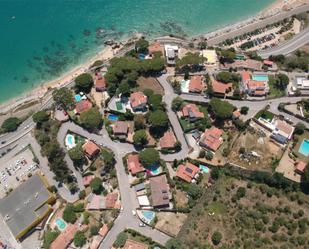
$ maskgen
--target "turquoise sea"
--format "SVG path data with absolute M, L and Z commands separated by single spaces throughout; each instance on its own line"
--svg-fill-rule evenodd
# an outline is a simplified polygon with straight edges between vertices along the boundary
M 69 69 L 79 64 L 86 58 L 93 55 L 102 47 L 105 40 L 112 39 L 121 39 L 136 31 L 143 32 L 150 37 L 169 33 L 191 36 L 207 32 L 252 16 L 273 2 L 273 0 L 132 0 L 0 0 L 0 28 L 1 32 L 0 45 L 0 102 L 13 98 L 48 80 L 56 78 Z

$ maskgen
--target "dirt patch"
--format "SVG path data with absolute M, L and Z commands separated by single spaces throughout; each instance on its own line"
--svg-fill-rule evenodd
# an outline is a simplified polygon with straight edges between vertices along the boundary
M 143 91 L 146 89 L 150 89 L 154 91 L 154 93 L 162 95 L 164 95 L 164 89 L 162 87 L 156 79 L 152 77 L 148 77 L 146 78 L 144 77 L 140 77 L 137 81 L 138 86 L 138 90 Z
M 280 159 L 283 153 L 283 149 L 278 145 L 272 141 L 269 137 L 265 136 L 261 136 L 256 132 L 251 132 L 247 131 L 247 132 L 242 133 L 239 137 L 234 143 L 228 158 L 229 158 L 229 161 L 240 166 L 253 169 L 271 169 L 271 166 L 275 158 Z M 258 156 L 253 156 L 249 155 L 247 158 L 241 157 L 240 150 L 242 148 L 244 148 L 246 153 L 252 153 Z
M 158 214 L 157 212 L 157 218 L 158 220 L 156 224 L 155 228 L 163 232 L 172 236 L 176 236 L 179 232 L 181 228 L 187 217 L 187 215 L 182 213 L 163 212 L 159 212 Z
M 176 189 L 174 197 L 175 199 L 176 205 L 178 208 L 182 208 L 187 206 L 188 200 L 188 199 L 185 192 Z

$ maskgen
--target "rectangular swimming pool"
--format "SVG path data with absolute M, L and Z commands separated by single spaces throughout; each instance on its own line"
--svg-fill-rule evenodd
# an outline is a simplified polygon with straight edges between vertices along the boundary
M 305 156 L 307 157 L 309 154 L 309 140 L 304 139 L 299 149 L 299 153 L 300 153 Z
M 252 80 L 257 81 L 261 81 L 268 82 L 268 75 L 252 75 Z

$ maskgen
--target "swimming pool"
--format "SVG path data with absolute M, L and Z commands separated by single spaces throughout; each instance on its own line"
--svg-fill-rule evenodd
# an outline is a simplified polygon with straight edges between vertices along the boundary
M 143 216 L 145 220 L 146 218 L 147 223 L 149 224 L 155 217 L 155 212 L 151 211 L 146 211 L 145 210 L 141 211 L 141 212 Z
M 142 54 L 138 54 L 140 55 L 138 56 L 140 60 L 144 60 L 146 56 L 147 55 Z
M 55 223 L 59 230 L 62 231 L 66 228 L 66 224 L 61 218 L 57 218 L 59 219 L 56 219 Z
M 257 81 L 261 81 L 268 82 L 268 75 L 252 75 L 252 80 Z
M 109 114 L 108 116 L 108 120 L 111 121 L 118 121 L 118 116 L 114 114 Z
M 189 85 L 190 81 L 188 80 L 182 80 L 180 83 L 181 87 L 181 91 L 184 93 L 188 93 L 189 91 Z
M 76 102 L 80 102 L 82 98 L 79 94 L 76 94 L 75 97 L 74 97 Z
M 67 134 L 66 138 L 65 139 L 65 143 L 67 148 L 70 149 L 71 149 L 76 146 L 75 139 L 75 137 L 71 134 Z
M 210 171 L 210 170 L 207 166 L 203 165 L 199 165 L 199 167 L 203 174 L 204 173 L 209 173 Z
M 299 149 L 299 153 L 300 153 L 305 156 L 307 157 L 309 154 L 309 140 L 304 139 Z
M 159 170 L 160 166 L 158 165 L 153 165 L 148 167 L 147 168 L 149 172 L 150 170 L 151 175 L 156 175 L 160 173 L 160 168 Z

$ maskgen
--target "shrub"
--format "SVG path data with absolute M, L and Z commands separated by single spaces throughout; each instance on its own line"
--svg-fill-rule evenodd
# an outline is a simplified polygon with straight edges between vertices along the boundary
M 215 231 L 212 236 L 211 239 L 213 244 L 216 245 L 220 244 L 222 238 L 222 234 L 220 233 L 221 232 Z
M 68 204 L 64 210 L 63 214 L 63 218 L 65 221 L 74 224 L 77 219 L 77 218 L 76 214 L 74 210 L 74 206 L 72 204 Z
M 118 235 L 115 242 L 114 242 L 113 246 L 117 248 L 122 248 L 125 244 L 126 240 L 128 239 L 128 235 L 124 232 L 122 232 L 119 234 Z
M 6 132 L 12 132 L 16 130 L 17 130 L 17 129 L 22 122 L 19 118 L 15 117 L 11 117 L 7 119 L 2 123 L 1 128 Z
M 77 231 L 74 236 L 74 241 L 73 241 L 75 246 L 77 247 L 81 247 L 86 244 L 86 240 L 87 241 L 85 236 L 83 232 L 81 231 Z

